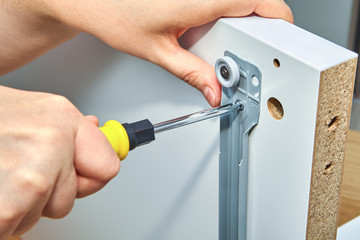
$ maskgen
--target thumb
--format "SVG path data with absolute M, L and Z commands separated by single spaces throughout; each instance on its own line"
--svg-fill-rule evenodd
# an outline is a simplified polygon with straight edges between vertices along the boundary
M 96 124 L 97 118 L 91 117 L 85 117 L 79 125 L 76 137 L 76 145 L 74 166 L 76 170 L 78 183 L 78 188 L 77 197 L 83 197 L 96 192 L 106 185 L 110 180 L 116 176 L 120 168 L 120 161 L 117 155 L 114 151 L 103 133 L 99 129 Z
M 162 48 L 160 50 L 156 63 L 168 71 L 197 89 L 202 92 L 204 96 L 208 102 L 211 106 L 217 106 L 220 104 L 221 94 L 221 86 L 216 77 L 214 69 L 212 66 L 198 57 L 186 50 L 181 47 L 175 39 L 172 43 L 162 44 Z
M 93 115 L 88 115 L 86 116 L 85 117 L 85 118 L 94 124 L 98 127 L 99 125 L 99 121 L 97 117 Z

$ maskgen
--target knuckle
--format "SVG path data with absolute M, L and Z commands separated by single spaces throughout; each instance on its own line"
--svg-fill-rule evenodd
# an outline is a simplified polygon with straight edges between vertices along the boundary
M 40 141 L 42 141 L 45 145 L 48 148 L 53 147 L 51 146 L 55 147 L 61 142 L 64 137 L 64 133 L 60 128 L 54 127 L 44 127 L 41 132 L 38 136 Z
M 56 108 L 57 111 L 62 113 L 71 114 L 77 114 L 78 112 L 77 108 L 70 102 L 70 100 L 63 96 L 59 95 L 51 95 L 49 101 L 51 107 L 52 105 L 52 108 Z
M 18 170 L 17 175 L 18 175 L 16 180 L 19 187 L 21 189 L 25 190 L 35 196 L 40 197 L 46 196 L 49 192 L 51 188 L 51 185 L 44 174 L 39 171 L 35 170 L 25 169 L 20 169 L 22 170 Z
M 185 82 L 193 86 L 194 86 L 194 83 L 195 85 L 197 79 L 199 79 L 200 75 L 198 71 L 193 70 L 193 71 L 188 72 L 184 74 L 182 78 L 184 82 Z
M 71 105 L 71 103 L 66 97 L 59 95 L 51 95 L 50 97 L 52 102 L 56 103 L 58 105 L 64 106 Z

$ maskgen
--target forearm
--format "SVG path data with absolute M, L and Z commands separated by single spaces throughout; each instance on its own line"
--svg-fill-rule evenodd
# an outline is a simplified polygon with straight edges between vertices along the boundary
M 29 4 L 24 4 L 24 2 L 30 2 L 32 1 L 2 0 L 0 2 L 0 75 L 5 74 L 27 63 L 67 40 L 72 38 L 78 34 L 78 30 L 57 21 L 49 16 L 41 15 L 41 11 L 34 11 Z
M 186 0 L 182 1 L 174 0 L 110 0 L 104 1 L 97 0 L 0 0 L 0 54 L 0 76 L 32 60 L 54 47 L 76 35 L 80 30 L 93 35 L 118 50 L 149 61 L 158 65 L 201 91 L 211 105 L 215 106 L 220 103 L 221 93 L 221 87 L 217 80 L 212 66 L 181 47 L 176 39 L 189 28 L 201 25 L 215 20 L 221 17 L 236 17 L 249 15 L 253 12 L 263 17 L 282 18 L 292 23 L 293 19 L 291 11 L 283 0 L 223 0 L 220 5 L 218 1 L 201 0 L 195 1 Z

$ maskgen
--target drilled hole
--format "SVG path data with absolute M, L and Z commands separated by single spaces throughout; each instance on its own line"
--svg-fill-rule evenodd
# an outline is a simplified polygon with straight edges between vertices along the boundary
M 281 120 L 283 118 L 284 114 L 284 112 L 282 104 L 281 105 L 280 101 L 273 97 L 271 97 L 270 99 L 269 97 L 267 104 L 268 110 L 272 117 L 277 120 Z
M 276 57 L 273 61 L 274 66 L 277 68 L 281 67 L 280 66 L 280 62 Z
M 332 163 L 330 163 L 326 165 L 325 168 L 326 171 L 330 170 L 332 167 Z
M 326 124 L 327 124 L 329 132 L 330 131 L 334 131 L 340 123 L 340 118 L 337 116 L 336 116 L 330 120 L 328 120 Z

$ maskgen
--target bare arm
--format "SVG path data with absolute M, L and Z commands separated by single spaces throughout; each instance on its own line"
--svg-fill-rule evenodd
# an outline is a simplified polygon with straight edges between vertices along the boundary
M 5 74 L 27 63 L 67 40 L 75 36 L 79 31 L 48 16 L 35 12 L 23 2 L 32 2 L 19 0 L 9 1 L 0 0 L 0 53 L 0 75 Z
M 221 17 L 238 16 L 245 16 L 254 12 L 265 17 L 282 18 L 292 23 L 293 19 L 290 9 L 282 0 L 227 0 L 223 1 L 209 0 L 189 1 L 167 0 L 152 0 L 148 1 L 138 0 L 75 0 L 65 0 L 61 1 L 49 0 L 1 0 L 0 22 L 6 22 L 0 26 L 0 50 L 2 54 L 0 58 L 0 74 L 3 74 L 30 61 L 50 49 L 71 38 L 81 31 L 89 33 L 99 38 L 116 49 L 152 62 L 159 65 L 202 92 L 210 104 L 214 106 L 220 103 L 221 90 L 211 66 L 179 46 L 177 39 L 189 28 L 207 23 Z
M 277 17 L 292 22 L 292 15 L 290 10 L 282 0 L 182 0 L 106 0 L 0 0 L 0 75 L 7 73 L 39 56 L 83 31 L 94 35 L 116 49 L 152 62 L 159 65 L 202 92 L 210 104 L 214 106 L 220 103 L 221 90 L 214 73 L 213 67 L 179 46 L 177 39 L 188 29 L 217 19 L 224 16 L 244 16 L 254 12 L 265 17 Z M 71 209 L 75 198 L 87 196 L 99 190 L 118 173 L 120 164 L 116 155 L 105 137 L 98 128 L 97 118 L 93 117 L 85 117 L 65 98 L 51 94 L 21 91 L 0 86 L 0 240 L 5 240 L 12 236 L 17 236 L 31 228 L 41 216 L 46 216 L 56 218 L 65 216 Z

